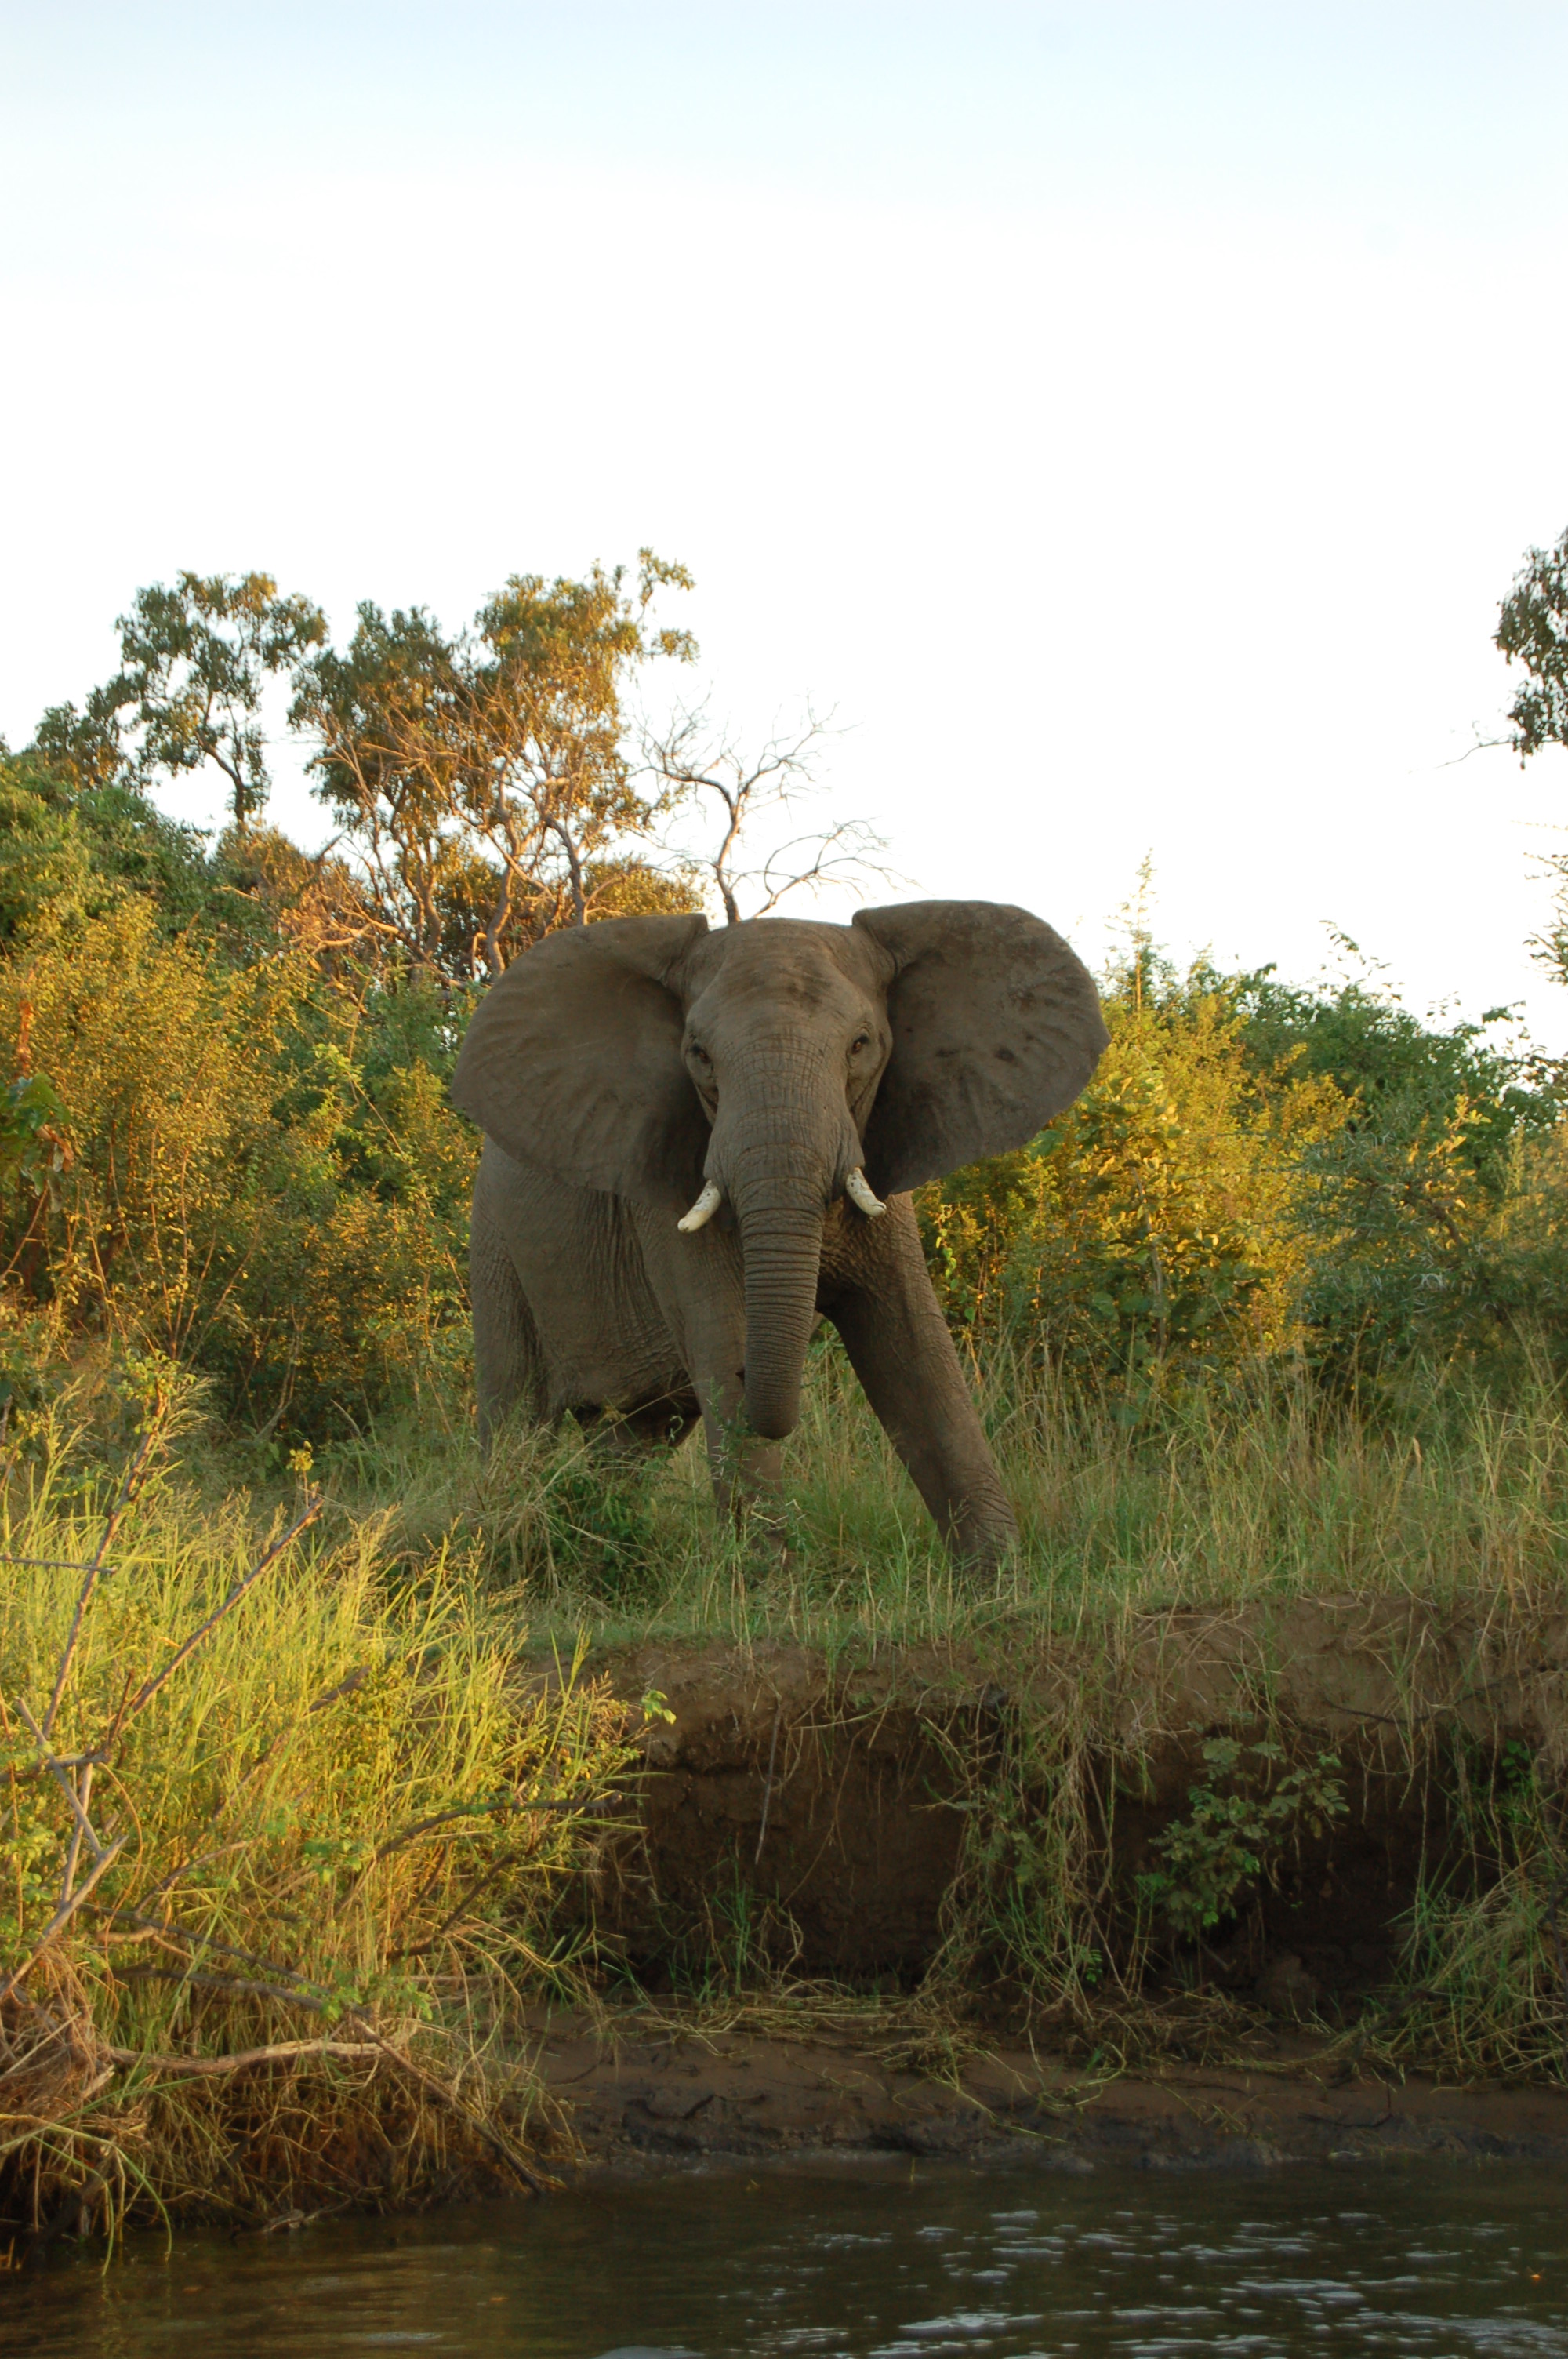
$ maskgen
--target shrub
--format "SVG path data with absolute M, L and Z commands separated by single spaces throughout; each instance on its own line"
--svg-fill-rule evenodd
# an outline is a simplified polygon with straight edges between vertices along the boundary
M 232 1417 L 317 1433 L 421 1394 L 434 1377 L 448 1390 L 465 1347 L 466 1312 L 460 1261 L 474 1136 L 446 1102 L 442 1070 L 452 1038 L 445 1001 L 432 984 L 378 983 L 355 995 L 332 986 L 301 954 L 287 951 L 240 968 L 194 934 L 163 939 L 149 903 L 135 897 L 86 921 L 43 924 L 0 972 L 0 1021 L 30 1029 L 30 1057 L 70 1152 L 58 1169 L 20 1169 L 5 1210 L 6 1274 L 26 1300 L 49 1306 L 62 1339 L 116 1334 L 215 1379 L 217 1405 Z
M 1301 1077 L 1288 1066 L 1259 1073 L 1246 1056 L 1242 1018 L 1227 995 L 1199 984 L 1156 1000 L 1130 984 L 1107 996 L 1111 1041 L 1093 1082 L 1076 1104 L 1027 1149 L 976 1167 L 923 1193 L 923 1225 L 947 1313 L 979 1337 L 1011 1329 L 1037 1353 L 1093 1382 L 1117 1381 L 1135 1394 L 1162 1387 L 1184 1374 L 1222 1369 L 1292 1348 L 1302 1337 L 1300 1301 L 1307 1274 L 1304 1202 L 1322 1185 L 1303 1150 L 1342 1128 L 1351 1107 L 1330 1079 Z

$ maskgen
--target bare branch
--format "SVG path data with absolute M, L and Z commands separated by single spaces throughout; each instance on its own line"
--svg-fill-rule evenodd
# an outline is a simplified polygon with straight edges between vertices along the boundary
M 805 723 L 793 731 L 776 733 L 753 753 L 743 752 L 729 730 L 710 723 L 705 708 L 680 709 L 661 733 L 643 727 L 643 764 L 663 784 L 670 810 L 687 812 L 705 807 L 713 812 L 716 834 L 700 853 L 675 843 L 665 848 L 709 877 L 728 923 L 771 913 L 790 893 L 872 877 L 887 879 L 892 874 L 875 856 L 887 847 L 864 820 L 841 821 L 791 838 L 749 865 L 741 864 L 743 846 L 767 826 L 821 791 L 815 767 L 826 739 L 833 733 L 830 715 L 821 719 L 808 706 Z
M 0 2003 L 8 1998 L 45 1950 L 83 1904 L 114 1862 L 130 1837 L 122 1834 L 104 1851 L 86 1877 L 60 1905 L 24 1958 L 0 1981 Z

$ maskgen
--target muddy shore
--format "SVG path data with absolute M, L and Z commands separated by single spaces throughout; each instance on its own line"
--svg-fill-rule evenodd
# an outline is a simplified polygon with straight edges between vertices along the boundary
M 833 2152 L 1017 2162 L 1030 2168 L 1080 2172 L 1101 2167 L 1259 2169 L 1307 2160 L 1357 2162 L 1412 2156 L 1568 2164 L 1568 2087 L 1444 2087 L 1423 2077 L 1347 2076 L 1331 2059 L 1315 2070 L 1306 2041 L 1292 2055 L 1235 2067 L 1172 2067 L 1158 2077 L 1088 2078 L 1080 2065 L 1002 2044 L 966 2060 L 943 2080 L 869 2056 L 852 2037 L 776 2038 L 742 2028 L 697 2032 L 627 2015 L 606 2021 L 565 2014 L 543 2025 L 536 2066 L 578 2151 L 567 2167 L 573 2176 Z

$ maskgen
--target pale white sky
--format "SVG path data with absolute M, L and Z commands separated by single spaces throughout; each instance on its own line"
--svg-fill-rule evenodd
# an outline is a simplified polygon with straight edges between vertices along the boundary
M 1172 946 L 1312 973 L 1329 919 L 1385 961 L 1415 1003 L 1525 1001 L 1542 1038 L 1568 1046 L 1568 999 L 1531 968 L 1522 943 L 1547 911 L 1528 861 L 1568 819 L 1568 756 L 1465 752 L 1499 731 L 1509 679 L 1489 636 L 1523 550 L 1568 526 L 1568 6 L 1555 5 L 1 5 L 0 728 L 12 740 L 114 668 L 114 620 L 138 585 L 177 571 L 265 569 L 319 599 L 345 635 L 356 599 L 426 603 L 455 624 L 513 571 L 575 571 L 650 543 L 698 577 L 686 609 L 719 707 L 753 736 L 810 698 L 849 728 L 831 750 L 832 808 L 877 821 L 911 889 L 1023 900 L 1098 954 L 1147 850 Z M 274 815 L 319 835 L 322 814 L 287 783 Z M 211 818 L 217 781 L 180 806 Z

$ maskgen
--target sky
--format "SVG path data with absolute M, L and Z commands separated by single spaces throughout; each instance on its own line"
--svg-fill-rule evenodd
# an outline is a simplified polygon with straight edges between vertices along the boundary
M 697 631 L 712 714 L 752 745 L 810 708 L 835 717 L 821 765 L 823 811 L 879 827 L 897 881 L 819 905 L 947 893 L 1024 902 L 1098 961 L 1149 858 L 1154 931 L 1173 951 L 1310 979 L 1348 935 L 1417 1008 L 1518 1006 L 1549 1048 L 1568 1049 L 1568 997 L 1528 955 L 1550 898 L 1534 868 L 1568 822 L 1568 752 L 1519 763 L 1501 743 L 1512 676 L 1491 644 L 1498 607 L 1528 550 L 1567 527 L 1568 8 L 1509 1 L 1096 5 L 485 5 L 480 1 L 96 6 L 0 0 L 0 730 L 12 743 L 115 668 L 114 618 L 146 582 L 257 567 L 321 602 L 341 639 L 359 599 L 425 606 L 457 625 L 514 571 L 575 574 L 651 546 L 697 577 L 669 615 Z M 312 842 L 328 828 L 284 745 L 273 816 Z M 217 777 L 168 798 L 183 817 L 218 817 Z

